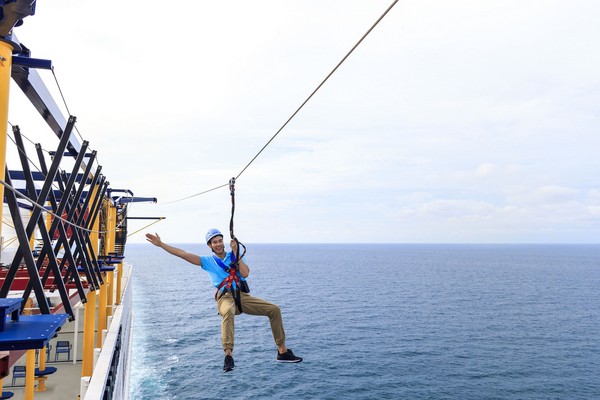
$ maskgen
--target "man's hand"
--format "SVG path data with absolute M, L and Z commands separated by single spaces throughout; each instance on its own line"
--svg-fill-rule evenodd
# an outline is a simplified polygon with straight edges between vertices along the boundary
M 237 254 L 237 243 L 235 239 L 231 239 L 230 246 L 233 254 Z
M 149 233 L 147 234 L 146 235 L 146 240 L 156 246 L 160 247 L 162 243 L 160 236 L 156 233 L 153 235 Z

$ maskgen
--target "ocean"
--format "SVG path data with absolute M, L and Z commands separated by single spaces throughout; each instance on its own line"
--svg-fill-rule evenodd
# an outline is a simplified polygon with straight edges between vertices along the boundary
M 246 257 L 251 270 L 249 282 L 252 294 L 281 306 L 289 348 L 305 360 L 298 364 L 275 363 L 276 352 L 267 317 L 236 316 L 235 371 L 222 373 L 223 357 L 220 338 L 220 324 L 208 275 L 204 271 L 149 244 L 132 244 L 127 247 L 127 259 L 134 267 L 134 337 L 131 388 L 131 398 L 137 400 L 166 399 L 364 399 L 600 399 L 600 245 L 416 245 L 388 244 L 249 244 Z M 198 254 L 208 254 L 206 245 L 174 245 Z

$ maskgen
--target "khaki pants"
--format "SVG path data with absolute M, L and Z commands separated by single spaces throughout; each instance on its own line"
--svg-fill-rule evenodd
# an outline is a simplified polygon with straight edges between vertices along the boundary
M 280 308 L 276 305 L 250 295 L 246 293 L 241 293 L 241 302 L 243 313 L 251 315 L 259 315 L 268 316 L 274 340 L 277 345 L 285 344 L 285 335 Z M 234 349 L 234 317 L 240 313 L 236 306 L 231 293 L 227 293 L 218 300 L 217 305 L 218 311 L 222 318 L 222 325 L 221 325 L 223 349 Z

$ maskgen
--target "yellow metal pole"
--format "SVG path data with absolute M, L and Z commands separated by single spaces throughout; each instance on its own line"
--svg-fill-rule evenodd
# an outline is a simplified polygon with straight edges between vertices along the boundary
M 97 342 L 99 348 L 102 344 L 102 330 L 106 329 L 107 321 L 106 322 L 107 316 L 107 288 L 108 286 L 106 278 L 106 274 L 104 271 L 102 274 L 104 283 L 100 286 L 98 300 L 98 319 Z
M 35 350 L 31 349 L 27 350 L 26 357 L 26 366 L 25 389 L 25 395 L 24 400 L 33 400 L 34 396 L 35 376 L 34 377 L 35 369 Z
M 30 244 L 29 242 L 30 248 L 30 250 L 34 250 L 35 246 L 35 230 L 34 232 L 30 238 Z M 30 212 L 30 218 L 33 213 L 34 212 Z
M 46 213 L 45 220 L 46 230 L 49 231 L 53 220 L 52 216 L 50 213 Z M 46 203 L 49 209 L 51 209 L 51 204 L 52 203 L 48 202 Z
M 113 312 L 114 298 L 114 275 L 115 275 L 114 271 L 109 271 L 107 274 L 107 280 L 106 282 L 108 291 L 107 306 L 107 316 L 112 316 Z
M 97 309 L 98 297 L 96 291 L 90 290 L 88 293 L 87 300 L 84 311 L 84 323 L 83 346 L 82 369 L 82 377 L 91 376 L 93 371 L 93 363 L 95 343 L 94 342 L 96 326 L 96 318 L 99 317 Z M 89 236 L 92 247 L 92 251 L 97 255 L 99 254 L 99 219 L 97 218 L 92 227 L 92 231 Z M 90 192 L 89 196 L 95 197 L 98 188 L 97 184 Z M 102 292 L 103 285 L 101 285 L 100 292 Z
M 105 255 L 109 255 L 110 253 L 114 253 L 115 249 L 116 224 L 117 212 L 117 208 L 111 205 L 110 200 L 106 199 L 105 203 L 107 219 L 106 227 L 107 231 L 105 234 Z M 108 277 L 107 281 L 108 287 L 108 296 L 107 303 L 108 307 L 107 312 L 108 317 L 112 315 L 114 302 L 114 272 L 108 272 Z
M 90 290 L 87 296 L 87 302 L 85 303 L 84 316 L 83 348 L 82 371 L 82 377 L 91 376 L 93 371 L 94 341 L 96 310 L 96 291 Z
M 40 371 L 44 371 L 46 368 L 46 347 L 45 347 L 39 351 L 39 367 Z
M 107 231 L 105 235 L 105 247 L 106 255 L 115 252 L 116 221 L 117 208 L 111 205 L 108 199 L 105 204 L 106 204 L 107 218 L 107 224 L 106 222 Z
M 119 263 L 117 266 L 117 275 L 116 290 L 116 294 L 117 298 L 116 299 L 116 305 L 120 305 L 121 303 L 121 285 L 123 273 L 123 263 Z
M 100 254 L 99 251 L 99 229 L 100 223 L 99 218 L 96 218 L 95 222 L 91 229 L 93 230 L 91 231 L 89 236 L 92 247 L 93 250 L 96 255 Z M 96 195 L 99 188 L 96 184 L 91 191 L 90 195 L 91 195 L 93 199 Z
M 8 42 L 0 40 L 0 179 L 5 180 L 6 149 L 7 135 L 9 99 L 10 80 L 11 76 L 13 46 Z M 0 184 L 0 199 L 4 199 L 4 186 Z M 0 207 L 0 222 L 2 218 L 2 207 Z M 0 223 L 0 237 L 1 235 L 2 227 Z
M 97 255 L 99 254 L 99 236 L 98 232 L 99 228 L 99 222 L 97 218 L 92 228 L 92 232 L 90 234 L 90 239 L 94 253 Z
M 41 371 L 45 371 L 46 367 L 46 347 L 45 347 L 39 350 L 39 370 Z M 47 376 L 39 376 L 41 377 L 37 377 L 38 385 L 36 389 L 37 392 L 41 392 L 46 390 L 45 382 L 47 378 Z

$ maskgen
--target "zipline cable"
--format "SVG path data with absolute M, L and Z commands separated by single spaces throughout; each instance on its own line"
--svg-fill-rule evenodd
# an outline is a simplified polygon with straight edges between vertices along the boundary
M 167 205 L 179 202 L 208 193 L 228 186 L 229 184 L 230 183 L 226 183 L 204 191 L 182 198 L 173 201 L 161 203 L 159 204 L 163 205 Z
M 391 4 L 375 22 L 364 34 L 331 71 L 284 123 L 268 141 L 258 152 L 244 167 L 237 175 L 234 179 L 238 179 L 259 156 L 291 121 L 326 82 L 346 60 L 380 22 L 396 4 L 399 0 L 394 0 Z M 228 186 L 228 184 L 225 184 L 179 199 L 165 203 L 160 203 L 165 205 L 179 202 Z
M 250 161 L 238 174 L 236 177 L 237 180 L 245 171 L 266 148 L 279 134 L 300 111 L 316 93 L 337 70 L 370 33 L 396 4 L 399 0 L 395 0 L 368 30 L 350 50 L 313 91 L 306 99 L 287 120 L 271 138 Z
M 160 217 L 155 221 L 137 230 L 132 233 L 128 234 L 127 237 L 128 238 L 153 225 L 165 219 L 165 217 Z
M 56 83 L 58 90 L 62 99 L 66 110 L 68 114 L 68 115 L 72 115 L 70 111 L 61 87 L 58 80 L 57 76 L 55 72 L 54 65 L 51 69 L 52 74 Z M 84 140 L 80 132 L 79 131 L 77 126 L 75 126 L 75 129 L 77 133 L 82 141 Z

